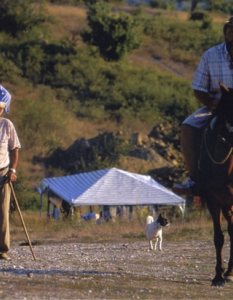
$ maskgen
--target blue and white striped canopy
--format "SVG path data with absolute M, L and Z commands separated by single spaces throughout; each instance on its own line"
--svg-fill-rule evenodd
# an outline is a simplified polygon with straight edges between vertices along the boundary
M 156 204 L 161 205 L 172 205 L 185 204 L 185 200 L 181 198 L 151 178 L 150 176 L 140 175 L 114 168 L 107 169 L 90 172 L 68 176 L 53 178 L 46 178 L 42 180 L 42 183 L 55 193 L 55 194 L 63 199 L 73 206 L 98 205 L 152 205 Z

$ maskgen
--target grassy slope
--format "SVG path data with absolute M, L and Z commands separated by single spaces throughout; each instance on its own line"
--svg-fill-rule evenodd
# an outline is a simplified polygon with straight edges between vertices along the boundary
M 68 147 L 77 139 L 83 137 L 87 139 L 95 136 L 104 131 L 114 131 L 127 129 L 129 134 L 137 132 L 148 134 L 155 124 L 146 124 L 136 121 L 132 124 L 125 123 L 120 125 L 110 121 L 96 124 L 88 120 L 78 119 L 73 116 L 71 112 L 66 111 L 63 115 L 58 117 L 62 118 L 65 124 L 65 132 L 61 132 L 58 135 L 60 145 L 64 148 Z M 83 28 L 87 25 L 86 20 L 86 8 L 68 6 L 48 5 L 48 13 L 56 17 L 57 24 L 51 25 L 52 35 L 56 38 L 65 37 L 75 39 L 77 44 L 83 44 L 79 34 Z M 166 73 L 170 73 L 181 74 L 177 76 L 182 76 L 191 80 L 194 70 L 180 63 L 176 63 L 165 59 L 158 61 L 152 59 L 151 54 L 157 50 L 156 45 L 152 45 L 149 39 L 141 49 L 133 52 L 128 58 L 132 64 L 144 67 L 147 66 L 157 68 Z M 43 166 L 37 165 L 33 165 L 31 162 L 33 155 L 37 155 L 44 154 L 45 149 L 41 145 L 35 146 L 31 149 L 28 149 L 27 145 L 23 143 L 20 155 L 19 169 L 25 177 L 30 178 L 30 186 L 38 185 L 44 176 L 44 171 Z M 21 81 L 20 83 L 12 84 L 2 82 L 11 92 L 13 97 L 13 103 L 11 113 L 8 117 L 17 124 L 17 119 L 20 113 L 16 102 L 21 99 L 30 98 L 36 101 L 40 101 L 40 91 L 36 87 L 28 86 L 28 81 Z M 135 172 L 142 168 L 142 162 L 136 159 L 124 160 L 122 163 L 122 167 Z M 165 14 L 169 14 L 172 17 L 186 19 L 190 16 L 188 12 L 172 12 L 166 11 Z M 215 17 L 215 21 L 223 22 L 226 18 L 219 15 Z M 145 9 L 150 14 L 156 11 L 155 9 Z M 125 11 L 133 8 L 125 7 L 118 8 Z M 146 170 L 148 166 L 143 167 Z

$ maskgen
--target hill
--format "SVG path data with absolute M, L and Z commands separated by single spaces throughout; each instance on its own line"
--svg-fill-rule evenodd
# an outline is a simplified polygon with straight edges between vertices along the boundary
M 135 149 L 134 155 L 122 156 L 119 162 L 119 167 L 134 172 L 138 172 L 147 173 L 156 169 L 160 169 L 166 166 L 172 168 L 179 166 L 175 161 L 172 165 L 172 160 L 168 157 L 164 158 L 164 151 L 159 151 L 158 149 L 154 149 L 157 158 L 151 158 L 148 160 L 142 153 L 142 149 L 149 153 L 153 148 L 148 141 L 148 137 L 156 123 L 151 124 L 135 119 L 133 123 L 128 124 L 126 119 L 123 123 L 107 120 L 103 122 L 92 122 L 88 119 L 72 119 L 71 125 L 74 128 L 69 129 L 74 135 L 70 138 L 70 142 L 66 142 L 62 145 L 64 150 L 69 152 L 69 148 L 72 147 L 72 143 L 77 145 L 79 139 L 91 139 L 103 135 L 108 132 L 117 133 L 121 132 L 125 134 L 124 138 L 129 140 L 133 136 L 140 137 L 134 141 L 134 148 L 141 148 L 141 154 L 137 154 Z M 58 27 L 53 25 L 52 28 L 54 35 L 60 38 L 65 36 L 74 39 L 79 46 L 83 44 L 80 35 L 81 31 L 87 26 L 86 17 L 86 8 L 61 5 L 49 5 L 48 8 L 49 13 L 55 16 L 58 22 Z M 133 65 L 145 68 L 155 68 L 166 74 L 178 76 L 185 78 L 192 79 L 194 68 L 183 63 L 161 58 L 162 59 L 156 59 L 151 56 L 150 50 L 147 46 L 135 51 L 126 58 Z M 179 177 L 176 173 L 176 180 L 183 180 L 184 167 L 182 159 L 176 150 L 175 156 L 179 156 L 178 160 L 180 164 Z M 169 13 L 173 18 L 180 17 L 184 20 L 188 19 L 189 13 L 185 12 L 171 12 Z M 164 133 L 160 134 L 161 144 L 163 140 L 163 148 L 171 146 L 173 140 L 169 139 L 169 145 L 167 138 L 163 139 Z M 162 180 L 161 174 L 155 177 L 171 188 L 173 181 L 172 179 L 168 185 L 169 180 Z M 116 8 L 119 10 L 128 11 L 133 9 L 126 6 Z M 162 10 L 151 9 L 147 9 L 147 14 L 155 13 Z M 45 176 L 51 176 L 51 173 L 47 171 L 42 167 Z M 72 129 L 78 127 L 78 132 Z M 166 15 L 169 12 L 163 11 Z M 168 177 L 168 170 L 165 176 Z M 85 156 L 84 152 L 81 156 Z M 34 167 L 38 168 L 38 164 Z M 175 134 L 173 131 L 173 138 Z
M 142 47 L 134 51 L 119 63 L 107 63 L 100 57 L 95 48 L 84 45 L 80 33 L 88 26 L 86 18 L 87 8 L 49 4 L 47 10 L 46 32 L 41 31 L 36 39 L 27 39 L 23 36 L 16 41 L 8 36 L 5 42 L 0 45 L 8 60 L 9 68 L 1 73 L 1 84 L 7 88 L 12 95 L 12 107 L 9 116 L 16 126 L 22 145 L 20 152 L 18 192 L 21 196 L 28 194 L 25 201 L 37 202 L 38 195 L 33 192 L 33 188 L 46 176 L 56 176 L 106 167 L 110 164 L 129 171 L 149 174 L 170 188 L 174 182 L 183 180 L 186 174 L 179 146 L 179 124 L 188 114 L 196 109 L 198 105 L 189 87 L 196 65 L 204 49 L 222 39 L 220 24 L 224 22 L 227 17 L 212 14 L 212 26 L 203 30 L 201 22 L 189 22 L 189 12 L 181 12 L 123 6 L 115 7 L 115 11 L 136 15 L 143 29 L 141 34 Z M 85 150 L 81 155 L 82 166 L 78 168 L 74 163 L 71 171 L 51 162 L 59 160 L 55 155 L 60 151 L 66 153 L 81 141 L 101 140 L 110 134 L 114 136 L 112 143 L 112 153 L 107 157 L 99 152 L 99 143 L 92 145 L 97 152 L 92 161 L 85 157 Z M 197 39 L 193 40 L 193 34 L 198 34 L 202 43 L 200 47 Z M 110 160 L 117 150 L 117 161 Z M 184 25 L 187 29 L 187 34 L 182 37 Z M 164 26 L 168 26 L 167 33 L 163 31 Z M 73 162 L 78 155 L 74 151 Z M 109 153 L 106 147 L 102 152 Z M 207 36 L 214 36 L 211 40 Z

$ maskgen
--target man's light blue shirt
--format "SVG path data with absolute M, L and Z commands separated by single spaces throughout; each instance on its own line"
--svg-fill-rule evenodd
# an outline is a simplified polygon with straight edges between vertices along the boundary
M 219 82 L 221 82 L 228 88 L 233 88 L 233 69 L 230 68 L 231 64 L 233 68 L 233 62 L 228 52 L 226 46 L 226 42 L 220 44 L 209 49 L 204 53 L 196 70 L 194 76 L 191 86 L 193 89 L 209 93 L 212 98 L 219 98 L 220 94 L 220 89 Z
M 228 88 L 233 88 L 233 69 L 229 68 L 232 66 L 233 68 L 233 62 L 228 52 L 226 46 L 225 42 L 207 50 L 203 55 L 195 72 L 193 80 L 191 86 L 192 89 L 208 93 L 214 100 L 221 97 L 220 87 L 219 83 L 221 82 Z M 205 106 L 195 112 L 190 116 L 184 120 L 183 124 L 187 124 L 193 127 L 197 128 L 202 129 L 210 115 L 212 110 Z

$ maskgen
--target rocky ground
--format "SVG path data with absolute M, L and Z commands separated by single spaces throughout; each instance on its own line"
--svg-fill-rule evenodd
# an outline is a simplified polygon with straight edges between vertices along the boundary
M 232 299 L 232 284 L 226 284 L 224 288 L 211 287 L 211 280 L 214 275 L 215 261 L 214 247 L 211 241 L 163 242 L 163 252 L 148 251 L 147 240 L 134 242 L 120 243 L 77 243 L 45 244 L 33 246 L 37 258 L 35 262 L 28 246 L 13 245 L 10 254 L 12 261 L 0 261 L 0 299 L 135 299 Z M 228 260 L 229 246 L 226 242 L 224 253 L 224 260 Z

